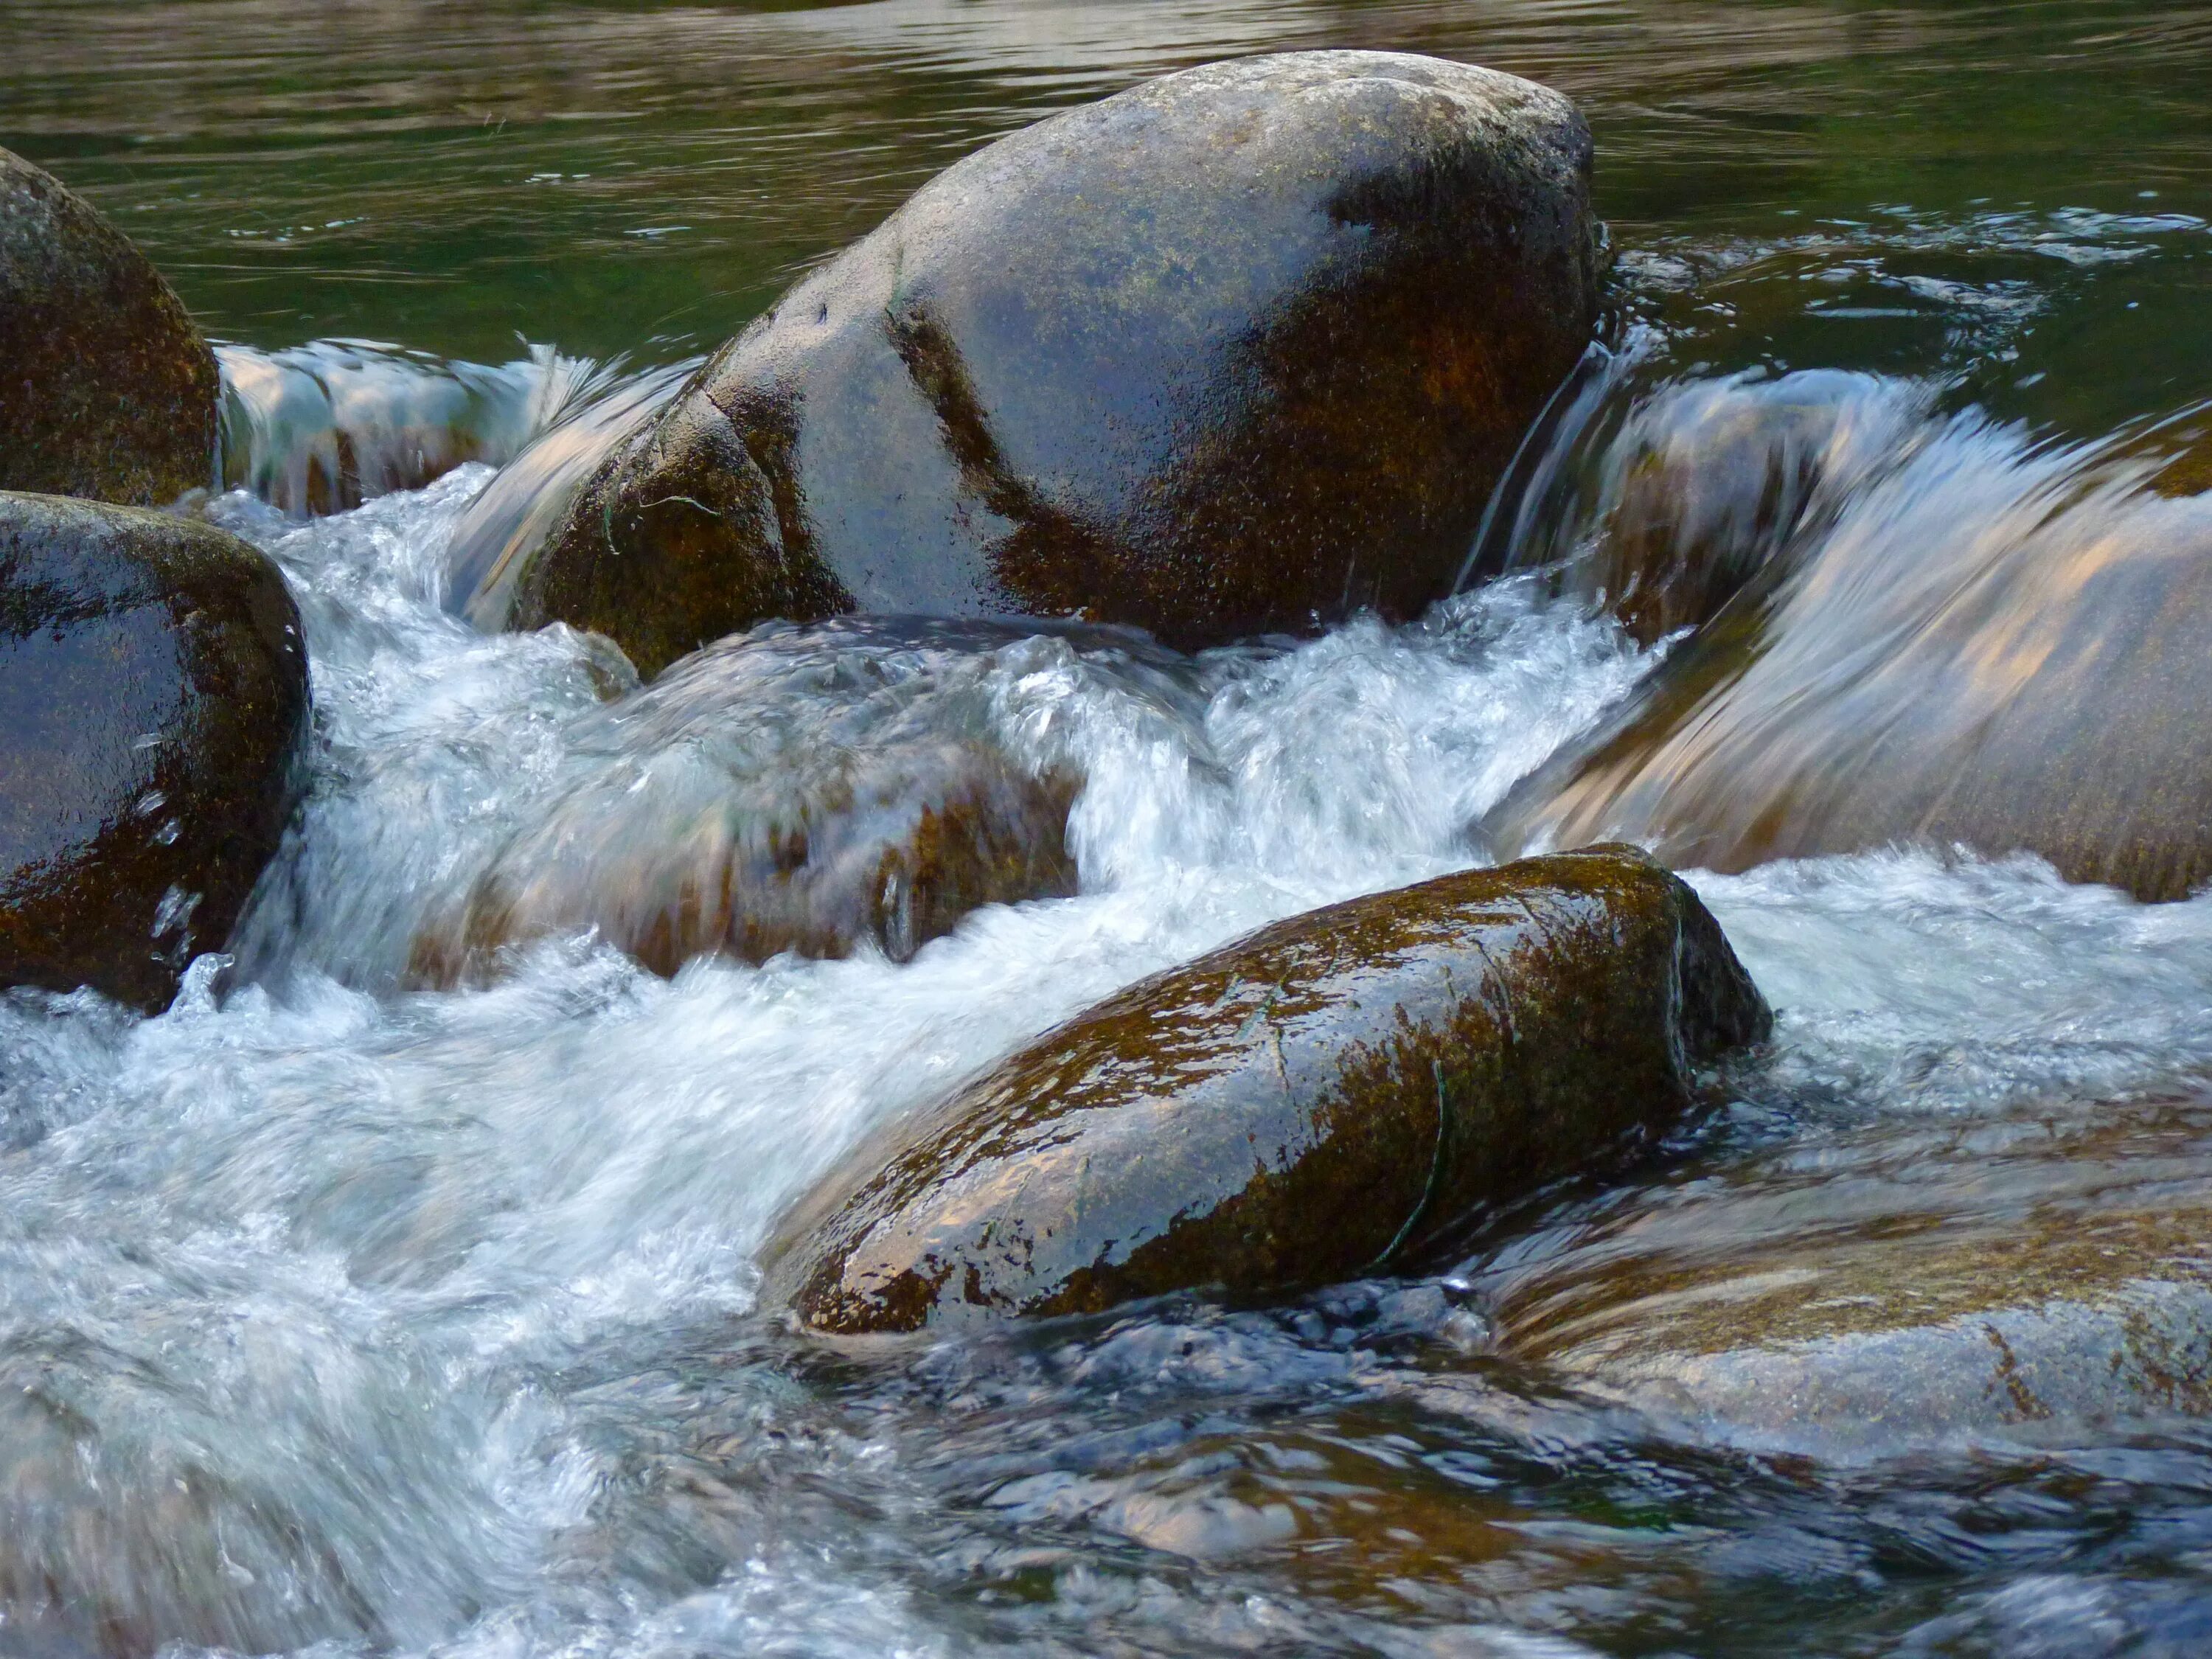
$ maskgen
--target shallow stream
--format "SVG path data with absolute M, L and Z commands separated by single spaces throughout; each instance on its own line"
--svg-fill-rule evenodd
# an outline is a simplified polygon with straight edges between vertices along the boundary
M 1729 1078 L 1732 1102 L 1632 1178 L 1499 1214 L 1449 1271 L 1246 1309 L 1194 1300 L 880 1355 L 825 1352 L 756 1304 L 753 1255 L 783 1207 L 860 1137 L 1115 988 L 1275 917 L 1486 860 L 1480 817 L 1662 661 L 1574 580 L 1621 530 L 1641 455 L 1683 457 L 1714 537 L 1758 551 L 1771 477 L 1817 477 L 1820 500 L 1790 533 L 1851 539 L 1861 570 L 1990 572 L 2058 606 L 2080 543 L 2211 508 L 2212 20 L 2205 4 L 1766 4 L 1604 0 L 1264 5 L 897 0 L 841 6 L 20 0 L 0 14 L 0 140 L 77 185 L 149 250 L 225 347 L 231 492 L 210 510 L 279 560 L 305 615 L 317 711 L 317 769 L 299 827 L 224 957 L 203 958 L 170 1013 L 143 1021 L 86 994 L 0 1000 L 0 1653 L 529 1656 L 1308 1652 L 1431 1655 L 2196 1654 L 2212 1648 L 2212 898 L 2148 907 L 2036 864 L 1897 850 L 1692 877 L 1781 1016 L 1773 1050 Z M 409 990 L 409 941 L 544 804 L 605 761 L 620 655 L 580 634 L 480 636 L 445 609 L 450 532 L 497 466 L 563 414 L 696 356 L 953 157 L 1044 112 L 1207 57 L 1333 44 L 1435 51 L 1551 80 L 1589 112 L 1620 269 L 1611 340 L 1474 549 L 1477 582 L 1422 620 L 1177 659 L 1068 635 L 983 643 L 941 678 L 942 716 L 1085 781 L 1070 823 L 1079 896 L 981 910 L 909 960 L 695 962 L 665 981 L 589 939 L 550 939 L 487 988 Z M 1794 693 L 1847 696 L 1850 663 Z M 689 738 L 641 726 L 631 758 Z

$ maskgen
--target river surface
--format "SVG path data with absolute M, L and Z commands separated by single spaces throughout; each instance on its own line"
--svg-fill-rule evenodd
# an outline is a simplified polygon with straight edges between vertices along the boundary
M 1494 1218 L 1471 1255 L 1436 1277 L 1369 1282 L 1263 1308 L 1183 1299 L 1000 1336 L 855 1355 L 791 1337 L 757 1300 L 756 1252 L 781 1210 L 872 1128 L 1114 989 L 1271 919 L 1486 857 L 1473 825 L 1516 781 L 1626 697 L 1670 648 L 1641 644 L 1558 577 L 1616 523 L 1632 442 L 1823 447 L 1824 532 L 1911 559 L 1938 540 L 2007 556 L 2063 508 L 2119 534 L 2212 485 L 2212 6 L 1492 0 L 1490 4 L 1042 3 L 1041 0 L 680 6 L 17 0 L 0 9 L 0 142 L 61 173 L 150 251 L 210 331 L 234 392 L 213 507 L 278 560 L 307 623 L 317 761 L 299 828 L 224 957 L 204 958 L 175 1006 L 142 1021 L 87 994 L 0 1000 L 0 1653 L 524 1656 L 1269 1653 L 2088 1656 L 2212 1651 L 2212 899 L 2144 907 L 2027 860 L 1977 861 L 1939 848 L 1691 874 L 1780 1015 L 1772 1049 L 1650 1168 Z M 1171 665 L 1061 636 L 978 647 L 958 698 L 1024 763 L 1088 778 L 1071 822 L 1079 896 L 979 912 L 896 963 L 697 961 L 663 981 L 586 938 L 538 945 L 498 983 L 435 994 L 405 988 L 409 941 L 605 743 L 604 699 L 630 681 L 605 644 L 561 629 L 488 638 L 445 610 L 447 540 L 508 458 L 563 410 L 652 388 L 927 177 L 1048 110 L 1208 57 L 1292 46 L 1416 49 L 1549 81 L 1582 102 L 1600 149 L 1599 198 L 1621 261 L 1610 362 L 1592 365 L 1586 418 L 1528 459 L 1546 486 L 1501 505 L 1476 564 L 1515 572 L 1435 611 Z

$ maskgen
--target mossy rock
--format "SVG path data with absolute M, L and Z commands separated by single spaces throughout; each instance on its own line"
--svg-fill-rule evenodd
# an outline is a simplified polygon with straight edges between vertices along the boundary
M 916 1331 L 1018 1314 L 1075 1313 L 1194 1286 L 1255 1295 L 1416 1266 L 1449 1244 L 1475 1211 L 1608 1163 L 1674 1124 L 1694 1099 L 1698 1067 L 1767 1033 L 1771 1017 L 1717 925 L 1688 888 L 1632 849 L 1615 847 L 1468 872 L 1298 915 L 1129 989 L 1037 1040 L 928 1114 L 861 1150 L 800 1207 L 769 1252 L 771 1279 L 808 1326 L 836 1334 Z
M 47 173 L 0 149 L 0 488 L 149 506 L 165 505 L 214 483 L 221 380 L 212 351 L 175 294 L 143 254 L 90 206 Z
M 993 735 L 988 714 L 994 648 L 1018 647 L 1030 628 L 914 619 L 841 619 L 805 627 L 775 623 L 694 654 L 569 734 L 586 766 L 512 835 L 453 902 L 431 915 L 411 949 L 410 977 L 432 987 L 488 978 L 532 940 L 591 931 L 664 975 L 705 953 L 759 963 L 784 951 L 822 958 L 870 949 L 902 962 L 982 905 L 1073 894 L 1078 881 L 1065 828 L 1079 781 L 1066 773 L 1023 767 Z
M 1219 63 L 1164 77 L 1005 137 L 939 175 L 878 229 L 793 289 L 586 477 L 556 532 L 508 548 L 466 607 L 488 629 L 563 621 L 612 636 L 647 676 L 698 645 L 773 615 L 803 619 L 836 612 L 1066 616 L 1139 626 L 1180 647 L 1312 625 L 1365 605 L 1405 617 L 1448 591 L 1491 490 L 1529 423 L 1592 339 L 1604 239 L 1589 206 L 1590 137 L 1562 96 L 1518 78 L 1418 55 L 1315 52 Z
M 2203 1245 L 2212 1216 L 2211 1114 L 2195 1100 L 2114 1103 L 1961 1122 L 1916 1120 L 1808 1137 L 1745 1159 L 1687 1168 L 1646 1190 L 1610 1200 L 1592 1219 L 1522 1243 L 1481 1286 L 1492 1304 L 1500 1354 L 1549 1368 L 1570 1382 L 1700 1434 L 1756 1448 L 1856 1457 L 1884 1456 L 1962 1437 L 2063 1435 L 2079 1425 L 2212 1414 L 2212 1270 Z
M 0 983 L 69 990 L 88 985 L 148 1011 L 166 1006 L 191 955 L 222 947 L 289 817 L 307 721 L 307 668 L 297 612 L 279 571 L 257 550 L 214 526 L 148 510 L 0 491 Z

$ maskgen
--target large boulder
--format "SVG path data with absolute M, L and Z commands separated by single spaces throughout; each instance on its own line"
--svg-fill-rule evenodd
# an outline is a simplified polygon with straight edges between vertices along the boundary
M 707 952 L 759 963 L 780 952 L 830 957 L 868 945 L 900 962 L 980 905 L 1073 894 L 1078 875 L 1064 833 L 1077 779 L 1021 765 L 994 736 L 988 717 L 994 647 L 1015 647 L 1030 630 L 983 623 L 871 618 L 799 627 L 775 623 L 685 659 L 649 687 L 602 710 L 568 734 L 577 767 L 418 934 L 410 965 L 416 982 L 441 986 L 494 973 L 512 949 L 547 936 L 592 931 L 663 975 Z
M 281 834 L 290 805 L 308 709 L 305 656 L 295 605 L 276 568 L 254 548 L 210 526 L 149 511 L 29 494 L 0 493 L 0 983 L 67 990 L 87 985 L 149 1011 L 166 1006 L 191 953 L 220 947 Z
M 2168 497 L 2144 489 L 2140 466 L 2101 477 L 2069 453 L 2008 449 L 2015 440 L 1966 416 L 1913 433 L 1841 500 L 1782 537 L 1634 700 L 1582 744 L 1525 779 L 1483 827 L 1499 855 L 1613 836 L 1651 846 L 1668 865 L 1738 871 L 1770 859 L 1855 852 L 1898 842 L 2041 854 L 2069 879 L 2114 884 L 2146 900 L 2181 898 L 2212 878 L 2212 678 L 2199 670 L 2212 656 L 2212 495 Z
M 1364 605 L 1404 617 L 1444 592 L 1523 430 L 1588 345 L 1596 316 L 1602 237 L 1588 198 L 1592 148 L 1584 122 L 1560 94 L 1510 76 L 1421 57 L 1347 51 L 1259 58 L 1192 69 L 1046 120 L 959 162 L 723 349 L 671 405 L 627 438 L 585 480 L 554 534 L 512 550 L 468 604 L 479 625 L 528 627 L 558 619 L 611 635 L 645 672 L 765 616 L 811 618 L 836 611 L 1067 616 L 1139 625 L 1182 646 L 1311 624 Z
M 220 385 L 212 351 L 172 289 L 130 240 L 52 175 L 0 149 L 0 488 L 158 506 L 214 483 Z
M 1499 1352 L 1701 1434 L 1763 1449 L 1856 1457 L 1893 1455 L 1959 1437 L 2063 1434 L 2082 1424 L 2212 1413 L 2212 1270 L 2203 1245 L 2212 1215 L 2212 1116 L 2201 1099 L 2062 1108 L 1980 1121 L 1893 1121 L 1842 1133 L 1817 1133 L 1608 1200 L 1594 1218 L 1520 1243 L 1479 1286 L 1491 1302 Z
M 1477 1210 L 1605 1163 L 1672 1124 L 1693 1100 L 1698 1066 L 1766 1033 L 1771 1017 L 1721 932 L 1689 889 L 1629 848 L 1599 848 L 1445 878 L 1297 916 L 1130 988 L 1038 1040 L 911 1125 L 862 1150 L 799 1209 L 769 1252 L 771 1278 L 807 1325 L 836 1334 L 913 1331 L 1015 1314 L 1092 1311 L 1129 1299 L 1200 1285 L 1251 1294 L 1354 1277 L 1430 1260 Z

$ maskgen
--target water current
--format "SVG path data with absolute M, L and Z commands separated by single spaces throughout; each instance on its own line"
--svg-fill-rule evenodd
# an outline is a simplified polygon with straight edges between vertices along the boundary
M 1680 641 L 1615 620 L 1607 559 L 1649 520 L 1652 458 L 1672 470 L 1666 532 L 1741 564 L 1847 541 L 1864 569 L 1984 580 L 2057 606 L 2081 535 L 2146 536 L 2212 488 L 2212 10 L 2185 5 L 1024 5 L 300 7 L 21 4 L 0 25 L 0 140 L 63 172 L 143 240 L 225 343 L 227 486 L 206 509 L 278 561 L 303 611 L 316 708 L 314 774 L 299 822 L 226 954 L 201 958 L 170 1012 L 143 1020 L 87 994 L 0 997 L 0 1653 L 532 1656 L 1308 1652 L 1425 1655 L 2196 1654 L 2212 1629 L 2212 897 L 2147 907 L 2036 862 L 1911 847 L 1691 877 L 1780 1014 L 1776 1042 L 1645 1170 L 1498 1215 L 1450 1269 L 1247 1308 L 1194 1298 L 928 1346 L 834 1352 L 794 1338 L 758 1297 L 754 1255 L 784 1208 L 857 1139 L 1116 988 L 1281 915 L 1489 860 L 1480 824 L 1521 778 L 1627 699 Z M 489 984 L 413 989 L 410 941 L 544 809 L 619 761 L 647 769 L 702 741 L 695 727 L 608 725 L 635 675 L 609 644 L 569 630 L 481 635 L 447 609 L 454 525 L 531 440 L 641 395 L 951 156 L 1046 108 L 1224 52 L 1329 43 L 1436 50 L 1554 79 L 1591 110 L 1620 264 L 1611 331 L 1499 495 L 1461 591 L 1419 620 L 1179 657 L 1075 634 L 985 641 L 920 674 L 929 719 L 988 733 L 1025 769 L 1075 773 L 1076 896 L 983 908 L 909 959 L 694 961 L 664 980 L 589 935 L 539 940 Z M 1858 668 L 1816 662 L 1774 696 L 1842 696 Z M 787 752 L 767 740 L 729 762 L 771 785 Z

